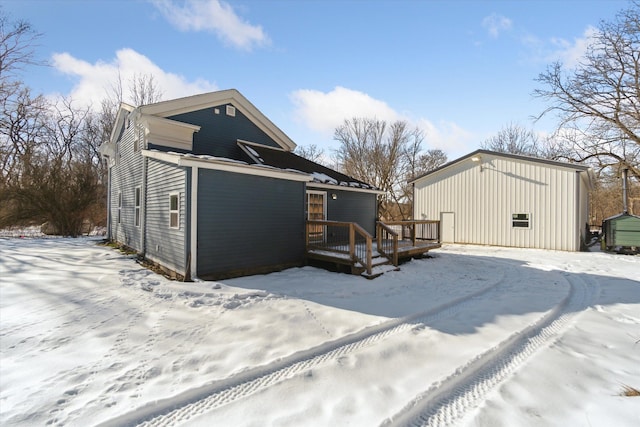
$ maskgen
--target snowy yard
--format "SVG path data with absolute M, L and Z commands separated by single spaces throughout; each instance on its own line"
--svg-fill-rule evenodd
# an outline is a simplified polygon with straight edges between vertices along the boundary
M 640 257 L 599 253 L 570 253 L 451 245 L 432 252 L 433 258 L 415 260 L 373 281 L 307 267 L 272 274 L 215 282 L 182 283 L 169 281 L 139 266 L 133 258 L 97 244 L 98 238 L 74 239 L 0 239 L 0 424 L 4 426 L 174 425 L 205 426 L 313 426 L 440 425 L 473 426 L 640 426 L 640 397 L 621 396 L 624 386 L 640 388 Z

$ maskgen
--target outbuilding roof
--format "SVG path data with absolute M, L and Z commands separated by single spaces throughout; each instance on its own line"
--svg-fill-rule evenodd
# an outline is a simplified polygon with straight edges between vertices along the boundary
M 409 181 L 409 183 L 414 183 L 423 178 L 436 173 L 468 159 L 484 155 L 507 158 L 518 160 L 545 164 L 556 167 L 570 168 L 582 172 L 586 172 L 592 174 L 590 166 L 573 163 L 562 162 L 529 156 L 498 152 L 483 149 L 479 149 L 445 164 L 437 168 L 419 176 Z

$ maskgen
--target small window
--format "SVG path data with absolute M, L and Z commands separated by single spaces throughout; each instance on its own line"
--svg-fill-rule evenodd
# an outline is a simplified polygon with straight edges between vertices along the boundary
M 117 223 L 120 224 L 121 222 L 122 201 L 122 194 L 120 191 L 118 194 L 117 217 Z
M 135 226 L 138 227 L 140 226 L 141 204 L 141 188 L 136 186 L 135 191 L 135 217 L 134 222 L 135 220 Z
M 170 194 L 170 228 L 179 228 L 179 194 Z
M 530 226 L 530 215 L 526 213 L 520 213 L 516 214 L 512 214 L 512 227 L 517 228 L 529 228 Z

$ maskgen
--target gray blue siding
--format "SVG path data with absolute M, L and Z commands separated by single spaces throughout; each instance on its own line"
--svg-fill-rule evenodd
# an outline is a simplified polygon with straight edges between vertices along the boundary
M 376 194 L 328 189 L 318 189 L 327 192 L 327 219 L 332 221 L 355 222 L 357 223 L 373 236 L 375 236 L 376 220 L 377 198 Z M 336 199 L 332 199 L 332 194 L 336 194 Z M 315 188 L 309 186 L 310 191 Z
M 187 253 L 186 238 L 188 234 L 187 183 L 186 177 L 188 172 L 186 168 L 153 159 L 148 159 L 147 199 L 146 208 L 146 257 L 165 266 L 181 274 L 185 273 Z M 179 215 L 179 228 L 170 228 L 170 195 L 175 193 L 179 195 L 180 204 Z
M 305 220 L 304 216 L 305 188 L 304 183 L 279 179 L 212 170 L 200 169 L 198 177 L 198 203 L 197 207 L 198 231 L 198 244 L 197 273 L 199 277 L 232 275 L 263 271 L 291 265 L 302 265 L 304 258 L 304 234 Z
M 110 208 L 109 235 L 110 239 L 125 245 L 139 252 L 143 251 L 141 236 L 142 230 L 141 226 L 135 226 L 134 218 L 135 214 L 135 187 L 142 187 L 143 179 L 143 158 L 140 151 L 134 151 L 134 141 L 136 136 L 140 137 L 141 129 L 131 124 L 128 128 L 123 124 L 117 144 L 115 164 L 111 169 L 110 198 Z M 118 224 L 118 193 L 122 193 L 122 202 L 120 222 Z M 141 205 L 141 217 L 143 207 Z
M 168 119 L 201 126 L 201 130 L 194 134 L 192 153 L 213 155 L 213 156 L 240 160 L 245 159 L 245 155 L 237 145 L 238 139 L 257 143 L 278 148 L 278 144 L 250 120 L 237 108 L 235 117 L 226 115 L 226 105 L 205 109 L 172 116 Z M 214 109 L 219 110 L 218 114 L 214 114 Z M 163 150 L 168 150 L 162 147 L 154 147 Z

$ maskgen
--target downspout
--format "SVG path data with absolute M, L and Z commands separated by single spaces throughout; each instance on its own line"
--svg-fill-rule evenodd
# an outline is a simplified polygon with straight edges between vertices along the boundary
M 108 174 L 107 187 L 106 201 L 107 215 L 106 222 L 107 220 L 107 240 L 111 241 L 112 237 L 111 226 L 112 228 L 111 219 L 112 215 L 111 214 L 111 206 L 112 202 L 111 198 L 112 182 L 112 172 L 110 164 L 110 158 L 107 156 L 105 160 L 107 167 Z
M 192 177 L 191 182 L 191 201 L 190 224 L 190 250 L 189 254 L 190 262 L 190 276 L 191 280 L 197 279 L 197 246 L 198 238 L 197 240 L 198 232 L 197 234 L 198 224 L 197 216 L 198 210 L 198 174 L 199 170 L 198 166 L 194 165 L 191 168 Z
M 577 248 L 580 251 L 586 250 L 586 234 L 583 234 L 583 225 L 581 224 L 582 214 L 582 207 L 580 194 L 581 182 L 581 171 L 576 171 L 575 176 L 575 192 L 576 196 L 575 199 L 574 214 L 576 231 L 578 239 L 578 243 Z
M 623 192 L 622 196 L 623 204 L 623 214 L 628 214 L 628 200 L 627 185 L 628 173 L 628 169 L 624 168 L 622 172 L 622 186 Z
M 141 226 L 140 230 L 141 234 L 140 238 L 141 240 L 140 244 L 142 255 L 145 256 L 146 252 L 146 201 L 147 203 L 146 194 L 147 194 L 146 187 L 147 180 L 148 160 L 146 157 L 141 155 L 143 160 L 142 182 L 141 185 L 141 197 L 140 216 Z

